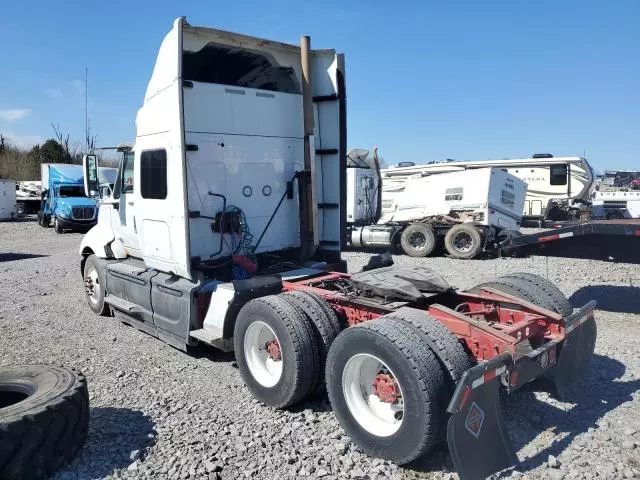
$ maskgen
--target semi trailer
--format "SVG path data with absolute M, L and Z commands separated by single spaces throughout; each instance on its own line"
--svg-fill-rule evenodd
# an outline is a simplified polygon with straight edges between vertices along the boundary
M 185 18 L 178 18 L 162 43 L 136 124 L 136 143 L 122 158 L 111 198 L 100 199 L 97 225 L 86 234 L 80 245 L 80 267 L 89 307 L 98 314 L 112 315 L 183 351 L 198 343 L 235 352 L 239 372 L 252 395 L 270 407 L 287 408 L 324 389 L 341 426 L 361 450 L 403 465 L 424 455 L 446 437 L 457 472 L 464 479 L 478 479 L 513 465 L 517 460 L 500 414 L 499 391 L 510 393 L 538 378 L 546 377 L 559 397 L 586 369 L 596 341 L 595 301 L 574 310 L 562 293 L 545 279 L 524 273 L 506 276 L 465 291 L 457 290 L 435 273 L 421 267 L 375 267 L 349 276 L 340 255 L 346 218 L 346 101 L 344 57 L 333 50 L 311 50 L 309 37 L 302 37 L 300 47 L 188 24 Z M 98 190 L 96 156 L 84 157 L 85 191 L 94 196 Z

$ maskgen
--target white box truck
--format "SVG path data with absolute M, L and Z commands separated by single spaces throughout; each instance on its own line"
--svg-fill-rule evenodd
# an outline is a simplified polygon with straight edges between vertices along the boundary
M 16 183 L 14 180 L 4 179 L 0 179 L 0 220 L 12 220 L 17 216 L 16 195 Z

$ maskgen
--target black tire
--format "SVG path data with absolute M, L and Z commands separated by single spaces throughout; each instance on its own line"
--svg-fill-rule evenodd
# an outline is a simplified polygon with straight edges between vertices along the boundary
M 408 255 L 412 257 L 424 257 L 430 255 L 435 248 L 436 244 L 435 234 L 432 227 L 429 225 L 421 223 L 416 223 L 408 226 L 402 231 L 400 239 L 402 250 Z
M 559 313 L 553 300 L 548 293 L 538 286 L 524 279 L 514 277 L 504 276 L 491 281 L 480 284 L 466 291 L 472 293 L 478 293 L 484 287 L 488 287 L 515 297 L 525 300 L 548 310 Z
M 325 376 L 324 371 L 326 363 L 326 359 L 331 345 L 341 330 L 337 317 L 331 308 L 322 299 L 307 292 L 301 291 L 292 291 L 282 295 L 282 298 L 289 302 L 301 311 L 305 316 L 314 332 L 315 339 L 319 354 L 319 366 L 316 378 L 316 384 L 315 391 L 319 393 L 325 390 Z M 326 305 L 333 315 L 330 315 L 321 305 Z
M 36 479 L 49 475 L 71 460 L 78 452 L 86 440 L 89 422 L 89 402 L 86 378 L 78 370 L 52 366 L 31 365 L 0 367 L 0 478 L 7 480 L 20 479 Z
M 562 314 L 563 316 L 567 316 L 573 313 L 573 307 L 570 302 L 557 286 L 548 280 L 540 276 L 525 272 L 517 272 L 506 275 L 505 277 L 509 277 L 518 278 L 534 285 L 543 291 L 544 291 L 553 307 L 552 311 Z
M 16 210 L 18 215 L 24 215 L 25 213 L 25 205 L 22 203 L 18 203 L 17 206 Z
M 343 331 L 334 342 L 328 356 L 326 374 L 328 395 L 338 421 L 349 437 L 367 454 L 393 461 L 398 464 L 406 464 L 422 456 L 439 440 L 441 416 L 445 414 L 438 395 L 443 387 L 443 373 L 435 356 L 413 328 L 397 319 L 386 317 L 381 317 Z M 349 361 L 361 354 L 367 354 L 381 360 L 395 376 L 402 392 L 404 404 L 404 415 L 398 429 L 389 435 L 378 435 L 363 427 L 352 413 L 347 403 L 343 386 L 345 367 Z M 351 391 L 358 392 L 357 387 Z
M 267 296 L 251 300 L 243 306 L 238 314 L 234 330 L 234 345 L 237 364 L 245 383 L 254 396 L 264 404 L 278 408 L 288 407 L 303 400 L 317 384 L 320 358 L 312 327 L 298 310 L 283 298 L 278 296 Z M 272 386 L 264 386 L 253 375 L 247 362 L 245 347 L 245 337 L 250 326 L 257 321 L 263 322 L 274 332 L 278 341 L 282 360 L 282 372 L 278 381 Z
M 424 311 L 410 308 L 405 308 L 400 311 L 394 312 L 386 316 L 400 319 L 418 329 L 424 337 L 424 340 L 435 354 L 446 373 L 445 383 L 447 383 L 450 392 L 452 395 L 456 384 L 460 379 L 465 371 L 472 367 L 474 363 L 467 353 L 463 345 L 444 325 Z
M 64 232 L 64 231 L 59 222 L 57 217 L 54 217 L 54 229 L 56 233 L 61 234 Z
M 446 233 L 444 242 L 445 248 L 451 257 L 458 259 L 470 259 L 474 258 L 481 252 L 483 247 L 482 236 L 475 226 L 468 224 L 458 224 L 450 228 Z
M 90 308 L 96 313 L 102 316 L 109 316 L 111 312 L 109 305 L 105 301 L 106 286 L 105 275 L 105 265 L 94 255 L 89 255 L 85 261 L 83 278 L 85 285 L 85 291 Z M 96 293 L 93 297 L 91 294 L 92 291 Z
M 407 323 L 416 329 L 424 341 L 430 348 L 435 355 L 444 373 L 443 387 L 440 391 L 440 404 L 444 413 L 453 395 L 457 383 L 465 372 L 474 365 L 461 342 L 441 323 L 423 311 L 409 308 L 405 308 L 400 311 L 389 314 L 386 317 L 391 317 Z M 446 438 L 446 427 L 447 415 L 442 414 L 439 432 L 439 440 Z

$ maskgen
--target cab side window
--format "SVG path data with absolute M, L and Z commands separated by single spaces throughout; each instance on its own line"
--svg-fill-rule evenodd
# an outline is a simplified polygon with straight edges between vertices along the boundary
M 134 152 L 126 152 L 124 158 L 123 162 L 122 185 L 122 193 L 130 193 L 134 191 L 134 171 L 135 157 Z
M 143 151 L 141 154 L 141 197 L 147 199 L 166 199 L 167 195 L 167 157 L 166 150 L 162 149 Z

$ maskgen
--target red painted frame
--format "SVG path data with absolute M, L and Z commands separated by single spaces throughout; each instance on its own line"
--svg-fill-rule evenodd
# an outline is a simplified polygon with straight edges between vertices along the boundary
M 515 357 L 517 344 L 527 340 L 534 344 L 542 344 L 552 340 L 564 340 L 565 334 L 561 315 L 547 310 L 518 298 L 484 288 L 478 295 L 459 291 L 456 310 L 435 303 L 428 306 L 427 313 L 444 325 L 457 337 L 466 344 L 470 353 L 477 361 L 488 360 L 507 351 Z M 342 279 L 348 279 L 351 275 L 340 273 L 329 273 L 322 276 L 282 282 L 284 290 L 306 290 L 317 294 L 326 300 L 336 312 L 345 318 L 350 326 L 366 321 L 374 319 L 391 312 L 393 308 L 389 309 L 360 303 L 338 291 L 322 288 L 327 284 L 334 283 Z

